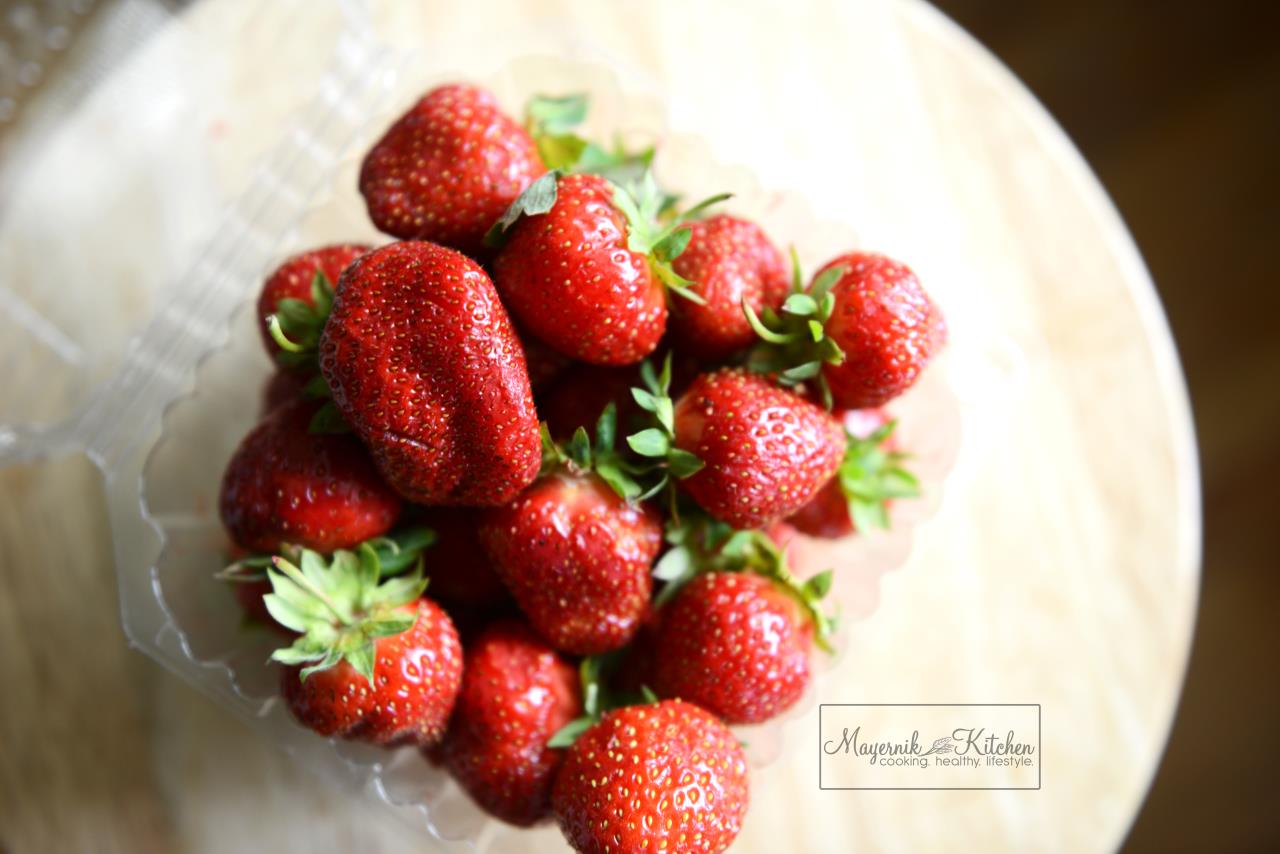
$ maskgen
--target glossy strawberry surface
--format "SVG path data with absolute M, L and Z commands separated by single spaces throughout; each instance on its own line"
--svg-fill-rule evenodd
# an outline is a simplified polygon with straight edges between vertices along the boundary
M 577 669 L 554 651 L 527 626 L 515 621 L 492 624 L 467 646 L 461 692 L 440 755 L 445 766 L 483 809 L 504 821 L 519 826 L 530 826 L 550 817 L 551 788 L 565 750 L 546 747 L 550 737 L 583 712 Z
M 849 510 L 849 501 L 837 477 L 830 481 L 805 505 L 787 520 L 797 529 L 810 536 L 833 539 L 854 534 L 856 529 Z M 843 424 L 850 435 L 861 438 L 868 436 L 890 421 L 890 417 L 884 410 L 877 408 L 856 410 L 846 410 L 833 413 Z M 895 450 L 897 446 L 896 438 L 891 435 L 885 446 L 887 450 Z
M 451 246 L 472 255 L 482 253 L 484 234 L 529 183 L 546 171 L 527 131 L 501 111 L 494 96 L 486 91 L 463 83 L 434 88 L 398 119 L 368 153 L 362 165 L 358 184 L 376 228 L 398 238 L 427 240 Z
M 235 543 L 250 552 L 273 553 L 286 543 L 322 551 L 354 547 L 364 540 L 387 533 L 403 506 L 400 497 L 383 482 L 363 445 L 351 434 L 319 434 L 310 432 L 309 423 L 319 404 L 299 399 L 276 409 L 244 438 L 229 462 L 222 481 L 219 502 L 221 520 Z
M 506 243 L 493 262 L 494 281 L 507 305 L 525 328 L 558 351 L 580 361 L 603 365 L 625 365 L 638 362 L 655 349 L 667 325 L 666 291 L 651 269 L 647 257 L 627 248 L 628 225 L 622 213 L 614 206 L 612 185 L 596 175 L 572 174 L 559 179 L 556 202 L 547 213 L 521 218 L 510 231 Z
M 776 309 L 781 306 L 789 287 L 789 275 L 784 257 L 756 223 L 727 215 L 719 215 L 690 223 L 692 237 L 688 246 L 672 263 L 675 272 L 694 283 L 691 289 L 705 300 L 705 305 L 679 298 L 673 301 L 670 328 L 674 344 L 684 352 L 706 359 L 723 359 L 751 345 L 756 339 L 743 310 L 744 301 L 758 313 L 766 306 Z
M 738 529 L 760 528 L 801 508 L 835 474 L 844 450 L 844 435 L 839 423 L 823 409 L 757 375 L 738 369 L 725 369 L 698 377 L 675 404 L 675 445 L 701 458 L 705 467 L 679 483 L 708 513 Z
M 655 649 L 654 689 L 663 697 L 677 697 L 700 705 L 731 724 L 760 723 L 791 707 L 799 699 L 810 678 L 809 657 L 813 630 L 793 598 L 767 578 L 749 573 L 709 573 L 691 580 L 664 609 Z
M 879 254 L 854 252 L 832 259 L 814 277 L 837 266 L 846 269 L 830 292 L 835 295 L 835 306 L 825 326 L 826 333 L 845 352 L 842 364 L 825 364 L 822 371 L 837 407 L 851 409 L 880 406 L 912 386 L 931 359 L 945 344 L 947 333 L 943 316 L 922 288 L 915 274 L 905 265 Z
M 605 714 L 602 720 L 583 733 L 569 750 L 553 790 L 553 806 L 561 829 L 574 850 L 583 854 L 605 854 L 609 852 L 723 852 L 739 833 L 749 798 L 746 759 L 736 737 L 708 711 L 682 701 L 664 701 L 657 704 L 625 707 Z
M 634 505 L 623 500 L 595 474 L 578 475 L 559 471 L 543 477 L 508 505 L 485 512 L 480 529 L 481 541 L 530 624 L 558 650 L 585 655 L 601 653 L 620 647 L 632 637 L 647 610 L 652 586 L 651 567 L 662 542 L 661 518 L 651 505 Z
M 301 679 L 299 666 L 283 667 L 281 689 L 286 705 L 301 723 L 321 735 L 391 746 L 402 744 L 430 745 L 442 739 L 460 687 L 463 663 L 462 649 L 455 629 L 445 611 L 425 597 L 403 609 L 410 613 L 416 610 L 418 617 L 412 628 L 400 634 L 376 639 L 373 684 L 345 661 Z
M 357 258 L 369 250 L 368 246 L 357 244 L 339 244 L 307 251 L 290 257 L 269 275 L 264 284 L 256 305 L 258 324 L 267 352 L 274 356 L 280 349 L 268 331 L 268 318 L 276 312 L 280 299 L 296 299 L 313 306 L 312 293 L 312 284 L 317 272 L 322 273 L 330 283 L 336 283 L 346 267 Z
M 422 504 L 495 505 L 508 501 L 536 477 L 541 457 L 539 431 L 523 351 L 498 296 L 484 270 L 459 252 L 427 242 L 411 241 L 387 245 L 362 257 L 344 273 L 320 345 L 320 366 L 338 409 L 367 444 L 385 479 L 406 498 Z

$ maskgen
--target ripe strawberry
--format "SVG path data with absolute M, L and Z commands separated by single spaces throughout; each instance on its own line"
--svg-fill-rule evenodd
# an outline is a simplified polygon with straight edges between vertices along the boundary
M 638 373 L 633 367 L 615 368 L 581 364 L 575 364 L 538 398 L 539 414 L 546 423 L 553 438 L 566 441 L 579 428 L 594 425 L 606 406 L 613 402 L 616 408 L 618 421 L 623 426 L 623 433 L 639 412 L 630 390 L 638 381 Z
M 431 559 L 427 567 L 432 597 L 446 606 L 452 613 L 454 609 L 489 613 L 509 599 L 507 591 L 495 572 L 478 539 L 478 512 L 469 508 L 433 507 L 413 507 L 407 512 L 414 522 L 435 532 L 436 539 L 430 550 Z
M 639 200 L 598 175 L 572 174 L 558 178 L 551 172 L 528 189 L 495 227 L 490 240 L 506 241 L 493 262 L 494 281 L 515 316 L 537 337 L 567 356 L 596 365 L 626 365 L 636 363 L 654 350 L 665 331 L 667 319 L 666 288 L 686 293 L 687 282 L 672 271 L 670 262 L 683 251 L 690 234 L 682 216 L 660 227 L 656 222 L 661 197 L 650 177 L 642 186 Z M 721 198 L 715 197 L 691 210 L 686 217 Z
M 482 251 L 484 234 L 533 180 L 545 172 L 530 134 L 502 112 L 493 96 L 484 90 L 462 83 L 433 88 L 393 125 L 365 156 L 358 183 L 373 223 L 379 230 L 400 238 L 434 241 L 473 255 Z
M 787 295 L 789 280 L 785 259 L 757 224 L 727 215 L 719 215 L 688 224 L 693 234 L 689 246 L 671 263 L 675 272 L 696 284 L 690 288 L 705 300 L 704 304 L 685 300 L 672 307 L 671 329 L 677 348 L 703 359 L 714 360 L 726 358 L 752 344 L 756 336 L 742 309 L 744 301 L 758 313 L 767 307 L 777 310 Z
M 551 737 L 583 711 L 577 671 L 520 621 L 493 624 L 467 646 L 461 692 L 440 755 L 451 774 L 483 809 L 504 821 L 519 826 L 531 826 L 551 816 L 551 787 L 565 751 L 547 746 Z
M 524 354 L 532 388 L 537 392 L 552 385 L 572 364 L 570 359 L 543 343 L 535 337 L 517 328 L 517 335 L 521 343 Z
M 895 422 L 880 408 L 837 412 L 845 427 L 847 442 L 845 454 L 836 476 L 823 487 L 814 498 L 788 520 L 801 531 L 814 537 L 837 538 L 862 530 L 889 527 L 888 509 L 894 499 L 918 496 L 919 488 L 916 478 L 901 465 L 906 456 L 898 451 L 896 438 L 893 433 Z
M 604 854 L 608 852 L 723 852 L 739 833 L 748 802 L 747 765 L 736 737 L 707 711 L 682 701 L 665 701 L 654 705 L 630 706 L 606 713 L 602 720 L 584 732 L 568 752 L 553 789 L 553 806 L 561 829 L 572 847 L 583 854 Z
M 765 343 L 753 354 L 752 367 L 764 373 L 778 372 L 782 384 L 795 384 L 815 380 L 824 402 L 847 410 L 880 406 L 911 386 L 946 339 L 946 324 L 940 312 L 924 292 L 913 272 L 904 265 L 879 254 L 855 252 L 835 258 L 820 270 L 807 291 L 802 287 L 798 262 L 794 263 L 792 293 L 787 297 L 781 315 L 766 309 L 760 317 L 748 307 L 748 320 Z
M 275 621 L 303 635 L 290 646 L 276 651 L 272 658 L 284 664 L 281 687 L 286 705 L 299 721 L 320 735 L 392 746 L 409 743 L 427 746 L 441 739 L 461 685 L 462 651 L 456 630 L 442 608 L 420 595 L 426 584 L 419 571 L 380 582 L 381 569 L 376 552 L 366 543 L 358 554 L 339 549 L 329 565 L 317 552 L 301 551 L 300 567 L 278 556 L 269 575 L 274 592 L 263 599 Z
M 337 282 L 344 269 L 357 258 L 369 250 L 369 246 L 354 244 L 340 244 L 315 249 L 292 256 L 280 265 L 266 280 L 257 302 L 259 326 L 268 353 L 287 364 L 291 361 L 283 352 L 271 332 L 272 318 L 276 319 L 284 335 L 301 346 L 313 349 L 326 319 L 332 297 L 332 283 Z
M 382 247 L 362 257 L 343 274 L 333 308 L 320 343 L 320 366 L 339 411 L 369 446 L 377 466 L 389 483 L 406 498 L 422 504 L 498 505 L 509 501 L 536 477 L 540 460 L 540 438 L 523 352 L 507 315 L 487 275 L 478 265 L 458 252 L 426 242 L 402 242 Z
M 620 469 L 613 449 L 614 417 L 611 409 L 599 421 L 596 448 L 591 448 L 584 429 L 574 436 L 568 456 L 548 441 L 546 471 L 528 490 L 506 506 L 485 511 L 480 524 L 480 539 L 500 575 L 534 628 L 556 648 L 573 654 L 592 655 L 619 648 L 632 638 L 647 610 L 652 586 L 650 569 L 663 540 L 659 513 L 650 505 L 630 501 L 622 495 L 637 496 L 640 488 Z
M 698 457 L 704 466 L 679 482 L 686 492 L 710 514 L 738 529 L 758 528 L 795 511 L 808 502 L 836 471 L 844 448 L 844 437 L 839 423 L 819 407 L 775 385 L 763 377 L 738 369 L 725 369 L 698 377 L 675 404 L 674 447 Z
M 310 433 L 309 424 L 319 405 L 314 402 L 299 400 L 277 409 L 245 437 L 229 462 L 221 484 L 220 507 L 222 521 L 235 543 L 252 552 L 276 553 L 286 542 L 322 551 L 351 547 L 388 532 L 401 510 L 401 500 L 380 478 L 364 448 L 353 435 Z
M 268 379 L 263 388 L 261 413 L 264 417 L 279 407 L 302 398 L 309 379 L 305 372 L 292 370 L 276 370 Z
M 688 583 L 663 610 L 662 625 L 655 648 L 653 686 L 660 696 L 681 698 L 701 705 L 730 724 L 760 723 L 791 707 L 800 698 L 810 679 L 809 651 L 813 641 L 813 627 L 793 595 L 766 577 L 749 573 L 714 573 L 700 575 Z
M 843 408 L 863 408 L 881 405 L 911 387 L 934 354 L 944 346 L 947 328 L 940 312 L 925 293 L 911 269 L 882 255 L 852 252 L 828 263 L 818 274 L 842 267 L 845 271 L 832 288 L 836 303 L 826 326 L 826 334 L 845 352 L 842 364 L 823 364 L 823 374 L 836 404 Z

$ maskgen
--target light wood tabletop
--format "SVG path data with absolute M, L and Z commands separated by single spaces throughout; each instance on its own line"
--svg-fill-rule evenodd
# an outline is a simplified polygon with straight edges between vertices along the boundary
M 918 138 L 883 143 L 929 153 L 915 186 L 876 198 L 900 221 L 939 222 L 928 188 L 947 198 L 946 257 L 965 259 L 963 276 L 925 262 L 922 275 L 957 319 L 957 357 L 948 363 L 963 409 L 959 455 L 935 514 L 919 528 L 908 563 L 882 580 L 876 612 L 850 626 L 847 653 L 822 678 L 817 698 L 828 703 L 1039 703 L 1042 708 L 1043 784 L 1039 791 L 824 791 L 818 789 L 817 707 L 787 723 L 787 746 L 778 762 L 753 773 L 751 809 L 734 851 L 1098 851 L 1117 847 L 1137 812 L 1160 757 L 1179 695 L 1192 633 L 1199 580 L 1199 493 L 1192 427 L 1179 366 L 1152 284 L 1123 224 L 1085 164 L 1047 114 L 981 47 L 922 2 L 903 0 L 887 8 L 923 99 Z M 83 458 L 64 458 L 0 469 L 0 851 L 432 851 L 425 832 L 388 817 L 386 807 L 312 778 L 210 700 L 127 647 L 119 625 L 106 505 L 96 469 Z M 374 19 L 385 38 L 454 56 L 534 53 L 541 33 L 565 29 L 668 94 L 672 126 L 698 135 L 729 162 L 759 163 L 760 181 L 798 188 L 826 215 L 838 210 L 843 191 L 838 116 L 871 109 L 848 82 L 861 19 L 833 3 L 647 3 L 644 14 L 620 3 L 463 3 L 435 1 L 381 8 Z M 269 15 L 240 0 L 206 0 L 188 10 L 188 24 L 234 44 Z M 529 834 L 503 830 L 491 850 L 563 850 L 554 829 Z M 280 111 L 310 94 L 302 82 L 274 81 L 261 109 Z M 11 344 L 0 341 L 7 384 L 36 381 Z M 966 341 L 999 378 L 964 376 Z M 860 232 L 891 250 L 899 237 L 871 223 Z M 223 167 L 246 175 L 248 159 L 228 156 Z M 300 34 L 337 25 L 298 20 Z M 909 90 L 886 80 L 883 97 Z

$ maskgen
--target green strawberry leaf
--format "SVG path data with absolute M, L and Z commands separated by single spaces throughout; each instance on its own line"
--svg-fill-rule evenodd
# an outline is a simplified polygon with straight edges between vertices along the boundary
M 669 436 L 664 430 L 657 428 L 649 428 L 627 437 L 627 444 L 638 454 L 648 457 L 665 457 L 670 449 L 670 441 Z
M 585 121 L 589 107 L 589 96 L 584 93 L 577 93 L 564 96 L 552 96 L 536 95 L 527 102 L 525 109 L 526 123 L 534 133 L 566 134 Z
M 555 733 L 547 742 L 547 748 L 567 748 L 572 746 L 582 734 L 597 721 L 590 716 L 582 716 L 571 721 Z
M 552 169 L 531 183 L 511 205 L 485 235 L 484 242 L 487 247 L 498 248 L 503 244 L 509 231 L 522 216 L 535 216 L 545 214 L 556 204 L 558 181 L 562 173 L 557 169 Z

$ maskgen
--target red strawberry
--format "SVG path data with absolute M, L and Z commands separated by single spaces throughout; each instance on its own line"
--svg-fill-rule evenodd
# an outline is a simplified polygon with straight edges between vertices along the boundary
M 661 696 L 682 698 L 702 706 L 731 724 L 757 723 L 769 719 L 796 703 L 810 679 L 809 652 L 813 642 L 813 629 L 793 595 L 763 576 L 746 573 L 709 573 L 692 579 L 663 610 L 662 628 L 657 637 L 653 687 Z
M 785 386 L 814 381 L 825 405 L 851 409 L 879 406 L 909 388 L 946 340 L 946 324 L 938 308 L 932 303 L 909 268 L 882 255 L 854 252 L 835 258 L 819 271 L 807 291 L 802 284 L 798 262 L 793 265 L 792 293 L 786 298 L 781 314 L 767 308 L 759 315 L 747 306 L 748 320 L 764 342 L 752 355 L 752 368 L 763 373 L 776 373 Z
M 379 230 L 400 238 L 431 240 L 473 255 L 482 250 L 485 232 L 534 179 L 546 172 L 528 132 L 501 111 L 494 96 L 484 90 L 462 83 L 433 88 L 394 124 L 365 156 L 358 183 L 373 223 Z
M 826 334 L 845 352 L 842 364 L 824 364 L 823 373 L 835 403 L 842 408 L 863 408 L 881 405 L 911 387 L 934 354 L 941 349 L 947 337 L 944 319 L 921 287 L 914 273 L 907 267 L 882 255 L 852 252 L 828 263 L 818 274 L 841 267 L 845 270 L 832 288 L 836 303 L 826 326 Z
M 303 397 L 304 391 L 309 379 L 304 372 L 289 370 L 276 370 L 263 386 L 262 415 L 266 416 L 278 408 Z
M 531 826 L 551 816 L 551 786 L 565 751 L 546 746 L 553 735 L 583 711 L 577 671 L 521 622 L 504 622 L 491 625 L 467 647 L 462 687 L 441 753 L 444 765 L 480 806 L 493 815 L 516 826 Z
M 596 473 L 580 473 L 565 467 L 545 476 L 507 506 L 485 511 L 480 528 L 481 541 L 501 576 L 535 629 L 559 650 L 588 656 L 617 648 L 631 639 L 646 611 L 652 587 L 650 569 L 662 542 L 662 525 L 657 511 L 650 505 L 628 503 Z
M 625 365 L 638 362 L 654 350 L 665 329 L 667 317 L 665 290 L 643 254 L 629 249 L 627 217 L 614 205 L 615 188 L 607 181 L 595 175 L 573 174 L 559 179 L 555 204 L 543 215 L 521 219 L 510 231 L 509 239 L 493 263 L 495 283 L 515 315 L 540 339 L 568 356 L 594 364 Z
M 846 452 L 836 476 L 807 504 L 788 520 L 802 532 L 816 537 L 839 538 L 861 530 L 889 527 L 888 509 L 894 499 L 917 496 L 920 492 L 916 478 L 901 465 L 906 456 L 899 451 L 893 431 L 895 424 L 881 408 L 839 412 L 835 414 L 843 421 L 847 436 Z
M 638 373 L 633 367 L 615 368 L 578 364 L 572 367 L 543 393 L 538 400 L 540 417 L 547 423 L 551 436 L 558 440 L 568 439 L 580 427 L 589 428 L 594 425 L 606 406 L 611 403 L 616 406 L 618 422 L 625 427 L 639 411 L 629 389 L 638 384 Z
M 436 539 L 430 550 L 430 563 L 426 566 L 432 597 L 450 608 L 489 612 L 508 600 L 508 594 L 478 539 L 478 512 L 469 508 L 433 507 L 410 508 L 410 515 L 416 523 L 434 531 Z
M 263 600 L 274 619 L 302 635 L 292 646 L 275 651 L 273 658 L 287 665 L 282 674 L 282 692 L 288 708 L 299 721 L 321 735 L 391 746 L 407 743 L 430 745 L 442 738 L 462 680 L 462 652 L 457 632 L 442 608 L 420 595 L 426 583 L 419 572 L 378 582 L 381 571 L 376 553 L 366 544 L 359 553 L 336 551 L 330 565 L 317 553 L 303 550 L 299 567 L 280 557 L 269 575 L 274 592 Z
M 602 720 L 584 732 L 568 752 L 553 789 L 553 806 L 561 829 L 572 847 L 583 854 L 604 854 L 608 852 L 723 852 L 738 834 L 748 803 L 747 767 L 743 751 L 734 735 L 707 711 L 682 701 L 666 701 L 653 705 L 631 706 L 606 713 Z
M 458 252 L 426 242 L 405 242 L 388 245 L 363 256 L 344 273 L 320 345 L 320 366 L 339 411 L 368 445 L 381 473 L 405 498 L 424 504 L 498 505 L 507 502 L 536 477 L 540 461 L 540 437 L 523 352 L 509 319 L 487 275 L 477 264 Z
M 277 358 L 282 351 L 270 332 L 271 318 L 278 318 L 285 336 L 303 346 L 314 346 L 326 318 L 332 291 L 332 283 L 337 282 L 344 269 L 357 258 L 369 250 L 369 246 L 354 244 L 339 244 L 307 251 L 288 258 L 266 279 L 257 303 L 259 326 L 268 353 Z
M 536 392 L 549 386 L 570 367 L 571 361 L 565 356 L 543 343 L 535 337 L 517 329 L 518 337 L 522 345 L 530 378 L 531 387 Z
M 666 288 L 685 293 L 687 282 L 672 271 L 670 262 L 682 252 L 690 235 L 683 219 L 723 197 L 710 199 L 673 221 L 659 226 L 656 221 L 662 197 L 650 177 L 641 185 L 639 200 L 598 175 L 572 174 L 556 179 L 553 172 L 531 186 L 495 227 L 494 237 L 506 243 L 493 261 L 494 281 L 513 313 L 533 334 L 563 354 L 596 365 L 626 365 L 638 362 L 653 351 L 667 328 Z
M 220 510 L 223 523 L 236 544 L 252 552 L 274 553 L 287 543 L 323 551 L 352 547 L 363 541 L 387 533 L 401 510 L 401 499 L 381 480 L 363 445 L 352 435 L 311 433 L 308 425 L 319 404 L 300 400 L 277 409 L 245 437 L 230 460 L 221 485 Z
M 701 460 L 704 466 L 679 483 L 708 513 L 738 529 L 758 528 L 794 512 L 810 500 L 835 472 L 844 449 L 844 437 L 839 423 L 819 407 L 775 385 L 763 377 L 738 369 L 726 369 L 698 377 L 675 404 L 674 445 Z
M 764 307 L 779 308 L 787 294 L 789 279 L 784 257 L 756 224 L 729 215 L 717 215 L 706 220 L 689 223 L 692 235 L 689 245 L 671 264 L 675 272 L 696 284 L 690 288 L 705 300 L 705 304 L 684 300 L 672 307 L 671 326 L 676 346 L 686 352 L 707 360 L 723 359 L 753 344 L 755 334 L 743 311 L 744 301 L 759 313 Z

